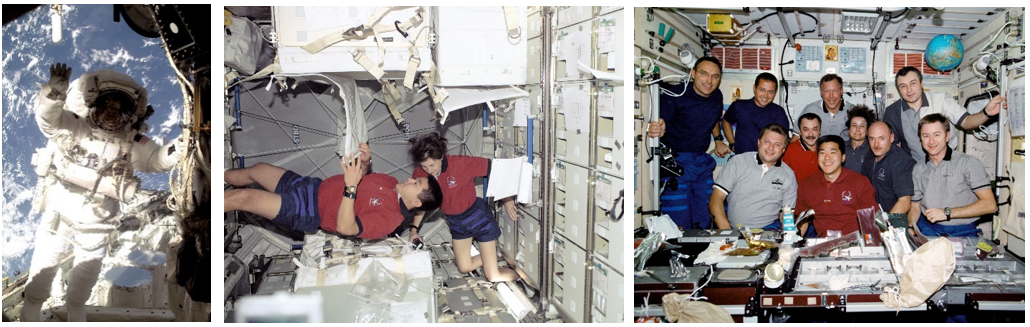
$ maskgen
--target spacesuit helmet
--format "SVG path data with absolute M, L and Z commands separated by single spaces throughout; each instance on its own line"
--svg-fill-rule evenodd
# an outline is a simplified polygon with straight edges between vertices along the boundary
M 69 93 L 69 109 L 81 116 L 87 117 L 89 122 L 97 128 L 110 133 L 116 133 L 126 131 L 147 117 L 147 91 L 131 77 L 123 73 L 104 69 L 84 74 L 72 87 Z
M 131 122 L 131 117 L 135 107 L 135 101 L 128 95 L 118 90 L 109 90 L 101 93 L 90 107 L 90 119 L 100 129 L 110 132 L 116 132 L 121 130 Z

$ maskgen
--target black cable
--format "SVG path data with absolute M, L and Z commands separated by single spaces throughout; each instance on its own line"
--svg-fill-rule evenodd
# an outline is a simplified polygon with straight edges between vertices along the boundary
M 788 42 L 784 42 L 783 50 L 782 48 L 781 53 L 781 58 L 780 65 L 781 80 L 783 81 L 784 87 L 783 106 L 785 110 L 787 110 L 788 117 L 790 130 L 793 130 L 795 128 L 794 124 L 793 119 L 790 114 L 791 114 L 788 103 L 789 99 L 789 84 L 788 84 L 783 71 L 784 62 L 784 58 Z
M 888 19 L 890 20 L 897 19 L 895 18 L 901 17 L 907 14 L 911 8 L 912 7 L 906 7 L 901 13 L 896 16 L 892 16 Z
M 741 24 L 742 27 L 752 25 L 750 24 L 756 23 L 765 19 L 769 17 L 777 14 L 779 12 L 772 12 L 752 21 L 747 23 Z M 805 15 L 811 18 L 816 21 L 816 25 L 820 24 L 818 18 L 807 12 L 798 10 L 798 13 Z
M 767 18 L 776 14 L 778 13 L 776 12 L 772 12 L 774 13 L 767 14 L 763 16 L 762 17 L 740 25 L 743 27 L 748 26 L 754 23 L 760 22 L 761 21 Z

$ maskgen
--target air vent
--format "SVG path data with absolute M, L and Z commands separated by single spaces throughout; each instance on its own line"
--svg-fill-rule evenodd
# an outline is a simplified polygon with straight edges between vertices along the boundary
M 893 66 L 892 73 L 895 74 L 902 68 L 906 66 L 910 66 L 914 67 L 920 71 L 924 78 L 951 78 L 951 72 L 949 71 L 944 72 L 935 70 L 927 64 L 926 65 L 924 54 L 923 52 L 895 52 L 893 56 Z
M 742 72 L 752 72 L 771 71 L 773 64 L 773 49 L 769 47 L 714 47 L 711 51 L 711 55 L 719 60 L 723 65 L 723 71 Z

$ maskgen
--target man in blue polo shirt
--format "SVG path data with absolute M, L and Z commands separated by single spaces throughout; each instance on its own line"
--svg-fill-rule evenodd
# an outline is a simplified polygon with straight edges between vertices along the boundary
M 778 88 L 775 76 L 769 73 L 762 73 L 755 79 L 754 92 L 754 98 L 745 100 L 734 101 L 727 110 L 721 123 L 727 141 L 731 150 L 738 154 L 758 150 L 759 133 L 762 128 L 770 124 L 777 124 L 785 128 L 789 128 L 789 121 L 786 113 L 782 107 L 772 102 L 777 94 Z M 732 125 L 736 125 L 736 131 L 733 130 Z
M 915 162 L 909 157 L 908 153 L 899 148 L 894 146 L 895 136 L 890 126 L 886 122 L 878 121 L 870 125 L 868 129 L 868 142 L 872 155 L 868 154 L 859 171 L 870 180 L 876 192 L 875 199 L 883 210 L 892 213 L 906 213 L 910 210 L 913 191 L 913 185 L 912 172 Z
M 686 85 L 674 86 L 663 83 L 662 87 L 676 94 L 683 93 L 680 97 L 662 95 L 660 99 L 660 119 L 650 122 L 648 132 L 649 137 L 661 137 L 661 142 L 677 152 L 676 162 L 684 169 L 683 175 L 676 178 L 678 185 L 677 190 L 666 190 L 661 197 L 661 211 L 667 213 L 678 226 L 691 229 L 711 228 L 711 220 L 708 204 L 713 185 L 713 171 L 716 164 L 714 159 L 706 152 L 713 137 L 716 145 L 715 153 L 721 157 L 730 153 L 729 147 L 722 142 L 723 138 L 718 122 L 723 112 L 723 96 L 718 87 L 721 80 L 721 66 L 718 60 L 712 57 L 699 58 L 691 73 L 692 82 Z

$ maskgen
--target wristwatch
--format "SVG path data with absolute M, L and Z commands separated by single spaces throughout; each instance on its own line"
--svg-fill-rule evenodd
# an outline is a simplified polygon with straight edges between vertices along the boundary
M 952 211 L 950 207 L 946 207 L 944 210 L 944 212 L 946 216 L 947 220 L 949 220 L 951 219 Z
M 343 195 L 344 196 L 351 199 L 356 199 L 357 186 L 346 186 L 344 190 Z
M 982 113 L 988 118 L 992 118 L 995 117 L 987 113 L 986 108 L 986 106 L 983 110 L 982 108 Z
M 723 141 L 724 139 L 723 135 L 720 134 L 720 135 L 714 137 L 714 140 L 717 141 Z
M 728 143 L 729 148 L 733 149 L 735 144 L 736 143 Z

